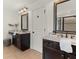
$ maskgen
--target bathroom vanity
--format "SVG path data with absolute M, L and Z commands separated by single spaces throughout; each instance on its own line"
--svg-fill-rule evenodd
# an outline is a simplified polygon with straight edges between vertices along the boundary
M 56 37 L 57 36 L 51 38 L 49 37 L 50 35 L 46 38 L 43 39 L 43 59 L 76 59 L 76 36 L 75 38 L 76 32 L 76 15 L 75 11 L 77 10 L 73 9 L 76 8 L 73 6 L 75 6 L 75 2 L 74 0 L 72 4 L 72 0 L 63 0 L 56 3 L 55 1 L 54 8 L 54 12 L 53 27 L 53 34 L 54 32 L 56 36 L 57 34 L 59 35 Z M 73 51 L 73 53 L 67 53 L 63 51 L 60 50 L 60 46 L 59 43 L 60 45 L 59 41 L 60 43 L 60 38 L 58 38 L 58 36 L 62 36 L 60 37 L 62 38 L 63 37 L 68 38 L 69 38 L 69 39 L 71 42 L 72 47 Z M 71 8 L 72 7 L 73 7 L 75 8 Z M 75 13 L 70 13 L 73 12 Z M 63 35 L 64 34 L 66 35 Z
M 15 33 L 17 34 L 12 36 L 13 41 L 13 45 L 17 47 L 18 48 L 23 51 L 30 48 L 30 33 Z
M 43 59 L 69 59 L 67 58 L 72 59 L 76 59 L 76 46 L 74 45 L 72 45 L 73 51 L 73 53 L 70 53 L 70 54 L 62 51 L 60 50 L 59 43 L 58 41 L 49 40 L 47 39 L 43 39 Z

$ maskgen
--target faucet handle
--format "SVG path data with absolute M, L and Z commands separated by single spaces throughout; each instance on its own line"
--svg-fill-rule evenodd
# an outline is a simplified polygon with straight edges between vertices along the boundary
M 76 35 L 71 35 L 71 39 L 73 39 L 75 36 Z
M 61 34 L 61 37 L 63 37 L 63 34 Z

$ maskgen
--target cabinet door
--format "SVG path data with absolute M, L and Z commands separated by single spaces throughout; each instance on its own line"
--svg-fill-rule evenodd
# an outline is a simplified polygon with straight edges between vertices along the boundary
M 70 59 L 76 59 L 76 56 L 74 55 L 70 55 Z
M 30 34 L 24 34 L 26 35 L 22 35 L 21 38 L 21 48 L 22 50 L 26 50 L 26 49 L 30 48 Z
M 61 53 L 62 52 L 57 49 L 59 49 L 58 44 L 59 43 L 48 41 L 49 40 L 44 40 L 43 43 L 43 59 L 63 59 L 64 58 Z
M 70 56 L 69 55 L 70 59 L 76 59 L 76 46 L 72 45 L 73 51 L 73 52 Z
M 15 34 L 15 36 L 13 35 L 12 37 L 13 41 L 13 45 L 17 46 L 17 38 Z
M 21 40 L 20 42 L 21 38 L 20 40 L 20 35 L 17 35 L 17 46 L 20 50 L 21 48 Z
M 44 54 L 43 52 L 44 56 L 43 58 L 46 59 L 63 59 L 64 58 L 61 53 L 56 50 L 57 49 L 52 49 L 52 50 L 48 48 L 45 48 L 44 46 Z

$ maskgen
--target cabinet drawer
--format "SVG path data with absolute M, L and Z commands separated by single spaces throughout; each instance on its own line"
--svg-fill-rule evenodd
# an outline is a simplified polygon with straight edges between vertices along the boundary
M 58 50 L 60 50 L 59 43 L 57 42 L 45 40 L 43 43 L 45 44 L 43 44 L 45 47 L 54 48 Z
M 24 34 L 20 36 L 21 38 L 22 39 L 26 39 L 24 38 L 29 39 L 30 39 L 30 34 Z
M 22 39 L 21 42 L 21 49 L 24 50 L 30 48 L 30 39 Z

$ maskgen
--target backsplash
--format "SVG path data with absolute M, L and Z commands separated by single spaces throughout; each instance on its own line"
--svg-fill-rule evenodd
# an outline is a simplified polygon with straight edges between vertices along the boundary
M 71 39 L 76 39 L 76 35 L 72 34 L 67 34 L 57 33 L 52 35 L 56 35 L 58 37 L 70 38 Z

